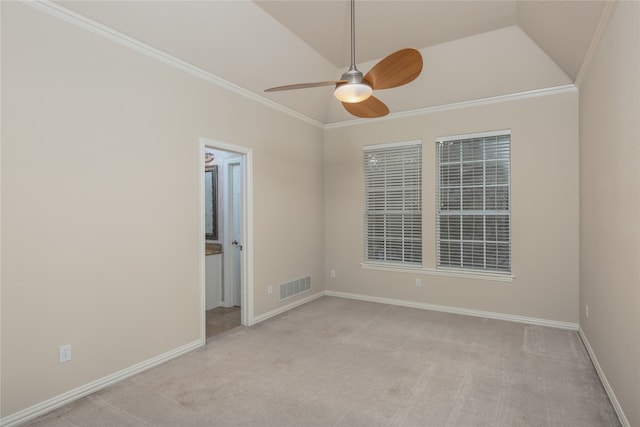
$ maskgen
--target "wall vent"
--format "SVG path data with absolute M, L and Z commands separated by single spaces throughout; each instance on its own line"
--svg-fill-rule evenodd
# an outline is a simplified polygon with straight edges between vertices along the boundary
M 284 300 L 298 294 L 311 290 L 311 276 L 306 276 L 306 277 L 298 279 L 288 282 L 280 284 L 280 301 Z

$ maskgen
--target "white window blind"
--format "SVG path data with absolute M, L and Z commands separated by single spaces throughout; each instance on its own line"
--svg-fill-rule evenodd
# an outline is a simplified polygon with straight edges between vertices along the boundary
M 458 268 L 500 272 L 511 272 L 510 193 L 510 132 L 500 134 L 492 134 L 456 139 L 439 140 L 436 144 L 437 198 L 436 203 L 437 263 L 438 267 Z
M 386 262 L 422 265 L 422 159 L 420 141 L 411 143 L 389 144 L 365 147 L 364 152 L 365 193 L 364 198 L 365 211 L 364 216 L 364 241 L 365 261 L 374 262 Z

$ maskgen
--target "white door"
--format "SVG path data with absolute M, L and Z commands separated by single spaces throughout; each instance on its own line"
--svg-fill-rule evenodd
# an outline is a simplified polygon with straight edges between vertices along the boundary
M 242 166 L 240 162 L 229 164 L 228 174 L 229 178 L 230 212 L 229 221 L 232 242 L 231 251 L 231 271 L 229 272 L 232 295 L 233 306 L 241 306 L 242 296 L 242 291 L 241 284 L 242 280 L 241 273 L 241 264 L 243 246 L 242 225 Z

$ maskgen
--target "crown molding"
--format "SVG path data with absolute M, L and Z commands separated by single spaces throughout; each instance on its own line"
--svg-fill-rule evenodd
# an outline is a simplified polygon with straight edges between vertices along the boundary
M 22 4 L 26 5 L 59 19 L 126 47 L 192 75 L 248 99 L 256 102 L 320 128 L 324 128 L 325 124 L 312 118 L 257 94 L 219 77 L 194 65 L 184 61 L 99 23 L 48 0 L 19 0 Z
M 322 129 L 326 130 L 388 120 L 392 120 L 429 114 L 450 110 L 473 107 L 568 92 L 577 90 L 576 84 L 537 89 L 517 93 L 428 107 L 390 114 L 384 117 L 372 119 L 353 119 L 332 123 L 324 123 L 221 78 L 194 65 L 166 53 L 57 4 L 49 0 L 18 0 L 23 4 L 78 27 L 147 56 L 243 97 Z M 596 34 L 591 44 L 589 58 L 599 41 L 610 16 L 615 5 L 615 1 L 609 1 L 605 6 Z M 588 62 L 586 58 L 577 80 L 581 77 Z
M 568 84 L 559 86 L 537 89 L 504 95 L 471 100 L 448 104 L 434 106 L 390 114 L 381 118 L 367 119 L 355 119 L 324 125 L 325 130 L 351 126 L 410 117 L 418 116 L 452 110 L 489 105 L 504 102 L 527 99 L 570 92 L 576 92 L 577 88 L 575 84 Z
M 617 0 L 608 0 L 604 6 L 596 28 L 580 68 L 575 80 L 575 85 L 580 88 L 596 51 L 608 26 L 614 11 L 617 4 Z

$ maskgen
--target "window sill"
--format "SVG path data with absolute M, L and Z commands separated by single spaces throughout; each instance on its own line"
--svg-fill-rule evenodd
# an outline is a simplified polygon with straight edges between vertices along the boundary
M 456 269 L 448 269 L 442 268 L 438 269 L 419 266 L 411 266 L 387 263 L 380 263 L 362 262 L 361 265 L 363 269 L 416 274 L 438 276 L 460 278 L 482 280 L 508 282 L 512 282 L 515 276 L 509 273 L 498 273 L 480 272 Z

